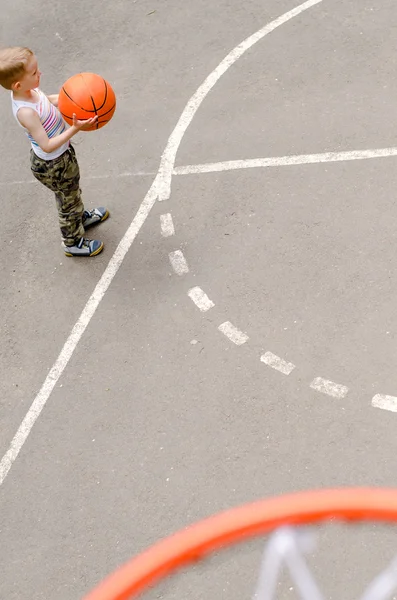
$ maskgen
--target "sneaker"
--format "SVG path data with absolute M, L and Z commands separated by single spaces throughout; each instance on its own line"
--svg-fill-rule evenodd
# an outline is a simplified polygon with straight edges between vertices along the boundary
M 109 217 L 109 212 L 106 208 L 102 207 L 97 207 L 90 211 L 86 210 L 84 211 L 82 221 L 83 219 L 83 225 L 85 229 L 87 229 L 92 226 L 104 221 Z
M 90 240 L 86 238 L 81 238 L 79 242 L 75 245 L 71 246 L 67 246 L 63 245 L 64 251 L 66 256 L 73 257 L 89 257 L 94 256 L 100 253 L 103 249 L 104 245 L 101 241 L 95 240 Z

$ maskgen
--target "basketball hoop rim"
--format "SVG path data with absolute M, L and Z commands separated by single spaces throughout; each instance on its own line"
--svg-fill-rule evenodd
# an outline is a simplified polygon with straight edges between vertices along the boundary
M 83 599 L 86 600 L 126 600 L 134 597 L 154 583 L 188 564 L 201 559 L 211 552 L 258 535 L 270 532 L 284 525 L 304 525 L 326 521 L 330 519 L 353 522 L 367 521 L 378 522 L 397 522 L 397 489 L 355 487 L 304 491 L 265 499 L 233 508 L 200 521 L 162 540 L 129 561 L 106 579 Z

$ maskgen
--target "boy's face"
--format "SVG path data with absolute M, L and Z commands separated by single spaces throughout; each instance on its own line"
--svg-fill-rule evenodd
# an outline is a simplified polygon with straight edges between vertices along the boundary
M 13 90 L 20 92 L 27 92 L 35 88 L 39 87 L 41 73 L 38 67 L 38 62 L 36 57 L 33 54 L 26 63 L 25 72 L 23 76 L 18 81 L 13 84 Z

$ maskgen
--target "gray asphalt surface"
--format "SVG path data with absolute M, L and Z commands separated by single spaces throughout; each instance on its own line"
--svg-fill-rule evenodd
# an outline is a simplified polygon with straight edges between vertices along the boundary
M 195 520 L 225 508 L 265 496 L 314 487 L 349 485 L 396 485 L 396 414 L 370 407 L 375 393 L 397 395 L 396 353 L 395 200 L 395 157 L 365 161 L 279 167 L 174 177 L 170 201 L 155 204 L 0 490 L 0 596 L 9 600 L 78 599 L 109 572 L 154 541 Z M 111 218 L 96 231 L 106 245 L 104 253 L 90 261 L 66 259 L 61 250 L 52 195 L 30 179 L 27 142 L 12 118 L 8 92 L 0 94 L 2 132 L 0 248 L 1 252 L 0 451 L 4 454 L 94 288 L 149 189 L 168 138 L 190 96 L 231 49 L 268 22 L 299 4 L 298 0 L 191 2 L 150 0 L 70 3 L 16 0 L 1 12 L 0 37 L 2 45 L 25 43 L 36 51 L 43 74 L 41 88 L 53 94 L 68 76 L 80 71 L 97 71 L 112 83 L 119 103 L 113 121 L 101 131 L 76 137 L 85 204 L 109 206 Z M 395 46 L 397 10 L 392 0 L 325 0 L 259 42 L 229 70 L 205 100 L 181 144 L 176 165 L 318 152 L 383 148 L 396 145 L 397 97 Z M 362 542 L 357 548 L 350 591 L 362 590 L 370 572 L 392 555 L 395 539 L 389 536 L 381 547 Z M 309 388 L 310 382 L 319 375 L 350 388 L 345 398 L 333 398 Z M 260 354 L 269 350 L 297 366 L 288 378 L 260 363 Z M 248 343 L 237 348 L 216 329 L 227 319 L 249 335 Z M 202 315 L 186 294 L 195 285 L 201 286 L 216 306 Z M 173 273 L 167 253 L 182 248 L 191 272 L 182 278 Z M 171 212 L 177 235 L 161 238 L 159 215 Z M 192 598 L 210 597 L 211 573 L 190 594 Z M 345 595 L 346 584 L 333 576 L 328 597 Z M 231 597 L 250 597 L 241 578 Z M 335 574 L 345 567 L 343 556 L 332 563 Z M 338 550 L 338 541 L 331 537 L 330 550 Z

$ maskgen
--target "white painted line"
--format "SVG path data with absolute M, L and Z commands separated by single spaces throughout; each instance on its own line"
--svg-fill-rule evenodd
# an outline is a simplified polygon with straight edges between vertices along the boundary
M 205 312 L 209 310 L 215 306 L 214 304 L 208 297 L 200 287 L 195 287 L 190 289 L 188 293 L 189 296 L 196 305 L 200 310 L 201 312 Z
M 378 408 L 392 412 L 397 412 L 397 397 L 379 394 L 374 396 L 371 403 L 373 407 Z
M 170 213 L 160 215 L 161 231 L 162 236 L 165 237 L 169 237 L 174 235 L 175 231 L 173 222 L 172 217 Z
M 155 203 L 157 196 L 157 178 L 156 178 L 139 208 L 131 224 L 117 247 L 104 272 L 73 328 L 60 353 L 28 411 L 12 441 L 9 448 L 0 463 L 0 485 L 2 484 L 19 453 L 59 379 L 64 371 L 80 340 L 96 311 L 108 288 L 119 269 L 127 253 Z
M 169 253 L 170 262 L 176 274 L 181 276 L 187 274 L 189 270 L 186 260 L 183 253 L 179 250 Z
M 348 388 L 347 387 L 319 377 L 314 379 L 310 386 L 313 389 L 320 392 L 336 398 L 344 398 L 348 392 Z
M 295 165 L 324 163 L 383 158 L 397 156 L 397 147 L 374 149 L 358 151 L 329 152 L 316 154 L 297 155 L 263 158 L 228 161 L 184 166 L 176 167 L 173 172 L 174 175 L 182 175 L 206 173 L 227 171 L 240 169 L 259 168 L 277 167 Z
M 260 360 L 267 365 L 286 375 L 288 375 L 295 369 L 295 365 L 286 361 L 271 352 L 267 352 L 263 355 L 262 355 Z
M 122 173 L 109 174 L 93 175 L 88 175 L 84 177 L 84 180 L 99 180 L 108 179 L 110 180 L 126 178 L 142 177 L 153 176 L 157 173 L 149 172 L 124 172 Z M 27 180 L 0 181 L 0 187 L 37 184 L 37 180 L 33 179 Z
M 228 321 L 220 325 L 217 329 L 220 331 L 227 337 L 236 345 L 241 345 L 247 342 L 249 338 L 249 336 L 239 330 L 231 323 Z
M 84 179 L 88 180 L 111 179 L 133 178 L 136 177 L 145 177 L 157 175 L 156 173 L 152 172 L 131 172 L 128 171 L 120 173 L 115 173 L 96 175 L 87 175 Z
M 224 73 L 251 47 L 272 31 L 296 16 L 324 0 L 309 0 L 281 16 L 245 40 L 229 53 L 198 89 L 188 102 L 171 135 L 162 156 L 158 172 L 135 217 L 119 244 L 106 269 L 71 332 L 66 342 L 14 437 L 7 452 L 0 461 L 0 485 L 2 484 L 40 414 L 75 350 L 82 336 L 138 233 L 148 216 L 157 199 L 162 200 L 169 198 L 171 190 L 171 183 L 177 151 L 189 125 L 204 99 Z
M 37 180 L 32 179 L 30 180 L 22 180 L 6 181 L 0 182 L 0 187 L 4 187 L 18 185 L 25 185 L 36 184 L 37 182 Z
M 181 142 L 186 132 L 201 104 L 218 81 L 229 69 L 238 60 L 244 55 L 244 53 L 265 37 L 276 29 L 315 5 L 319 4 L 324 0 L 308 0 L 277 18 L 243 41 L 231 51 L 205 80 L 190 99 L 187 104 L 180 118 L 169 139 L 161 160 L 159 172 L 160 177 L 159 200 L 169 200 L 171 189 L 172 176 L 174 169 L 176 156 Z

